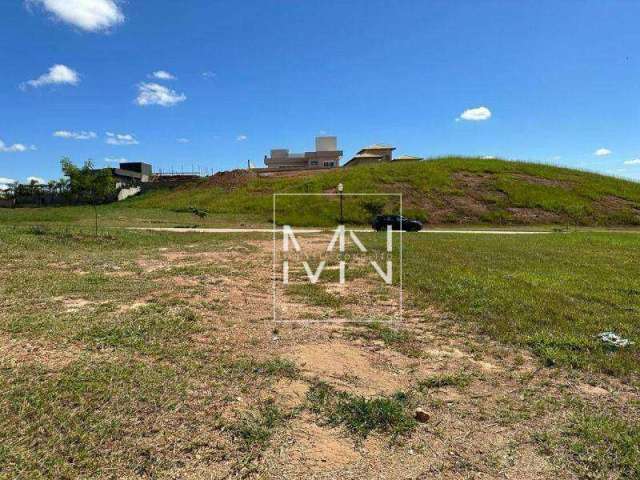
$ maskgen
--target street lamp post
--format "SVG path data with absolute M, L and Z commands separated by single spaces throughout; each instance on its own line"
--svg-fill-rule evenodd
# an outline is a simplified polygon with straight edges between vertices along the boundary
M 344 224 L 343 211 L 343 193 L 344 187 L 342 183 L 340 183 L 337 188 L 339 193 L 340 199 L 340 224 L 342 225 Z

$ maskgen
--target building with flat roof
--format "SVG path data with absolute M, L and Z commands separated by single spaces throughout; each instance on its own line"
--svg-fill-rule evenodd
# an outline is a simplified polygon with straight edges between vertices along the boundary
M 119 168 L 112 168 L 111 171 L 117 182 L 121 184 L 134 183 L 136 182 L 145 183 L 149 182 L 153 174 L 152 165 L 144 162 L 124 162 L 119 164 Z
M 264 162 L 268 169 L 309 169 L 336 168 L 340 166 L 340 160 L 343 154 L 337 147 L 337 137 L 333 136 L 321 136 L 316 138 L 316 151 L 300 153 L 292 153 L 287 149 L 272 149 L 269 156 L 265 156 Z

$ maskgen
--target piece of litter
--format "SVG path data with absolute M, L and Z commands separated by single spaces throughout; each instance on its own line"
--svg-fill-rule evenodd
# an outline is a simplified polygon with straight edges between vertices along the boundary
M 621 348 L 629 346 L 635 343 L 618 335 L 613 332 L 603 332 L 597 335 L 603 343 L 607 343 L 606 344 Z

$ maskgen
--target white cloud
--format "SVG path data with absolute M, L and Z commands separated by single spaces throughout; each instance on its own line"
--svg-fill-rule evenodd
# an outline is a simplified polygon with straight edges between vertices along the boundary
M 48 73 L 42 75 L 36 79 L 22 83 L 20 88 L 25 89 L 28 85 L 34 88 L 38 88 L 46 85 L 61 84 L 76 85 L 80 82 L 80 78 L 77 72 L 66 66 L 61 64 L 57 64 L 49 68 Z
M 46 182 L 43 178 L 34 176 L 30 176 L 26 178 L 27 184 L 31 184 L 34 183 L 39 185 L 43 185 L 47 183 Z
M 611 150 L 610 150 L 606 148 L 598 148 L 594 153 L 594 155 L 599 156 L 607 156 L 611 154 L 612 153 Z
M 149 76 L 160 80 L 175 80 L 176 78 L 174 75 L 169 72 L 163 70 L 159 70 L 154 72 Z
M 132 145 L 139 144 L 139 141 L 131 134 L 118 134 L 110 132 L 106 132 L 106 143 L 112 145 Z
M 496 157 L 492 155 L 486 155 L 481 158 L 483 159 L 495 159 Z
M 116 1 L 112 0 L 27 0 L 27 4 L 35 4 L 40 5 L 46 10 L 62 21 L 75 26 L 84 30 L 94 32 L 106 30 L 113 26 L 124 22 L 125 18 Z
M 238 141 L 245 141 L 249 138 L 245 135 L 243 134 L 239 135 L 238 135 L 236 139 Z
M 190 139 L 186 138 L 178 138 L 177 141 L 178 143 L 187 144 L 185 143 L 190 143 Z
M 488 120 L 492 116 L 492 112 L 485 106 L 480 106 L 482 107 L 473 108 L 465 110 L 458 118 L 459 120 L 478 121 Z
M 104 160 L 105 162 L 110 163 L 125 163 L 129 160 L 123 157 L 118 158 L 114 157 L 105 157 Z
M 211 79 L 217 76 L 217 74 L 211 71 L 207 71 L 202 73 L 203 78 L 207 79 Z
M 636 159 L 629 160 L 624 162 L 625 165 L 640 165 L 640 158 L 636 158 Z
M 149 83 L 143 82 L 138 85 L 139 93 L 135 101 L 139 106 L 158 105 L 165 107 L 173 106 L 183 101 L 187 98 L 183 93 L 179 94 L 175 91 L 156 83 Z
M 0 184 L 4 184 L 4 185 L 17 183 L 16 180 L 10 178 L 4 177 L 0 177 Z
M 35 146 L 28 147 L 23 144 L 17 143 L 18 144 L 9 145 L 5 144 L 0 138 L 0 152 L 10 153 L 19 152 L 24 152 L 30 149 L 35 150 Z
M 79 140 L 84 140 L 95 139 L 98 135 L 92 131 L 77 131 L 79 132 L 71 131 L 61 130 L 53 133 L 53 136 L 61 138 Z

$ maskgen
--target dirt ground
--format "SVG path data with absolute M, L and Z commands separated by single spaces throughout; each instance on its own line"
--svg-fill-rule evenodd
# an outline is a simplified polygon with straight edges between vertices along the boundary
M 191 348 L 210 359 L 212 368 L 221 356 L 248 359 L 262 366 L 274 359 L 292 366 L 292 374 L 277 374 L 250 382 L 200 378 L 191 380 L 185 404 L 195 413 L 158 425 L 145 438 L 149 448 L 177 461 L 157 477 L 194 479 L 251 478 L 288 479 L 462 479 L 559 479 L 580 478 L 579 473 L 567 467 L 567 458 L 546 440 L 560 435 L 575 403 L 597 406 L 606 404 L 622 410 L 627 402 L 640 400 L 636 391 L 612 378 L 544 367 L 529 352 L 499 344 L 459 324 L 450 315 L 437 309 L 417 310 L 406 296 L 403 320 L 391 326 L 332 321 L 338 304 L 341 318 L 374 319 L 397 308 L 398 292 L 395 286 L 382 293 L 376 275 L 362 275 L 345 290 L 335 282 L 318 284 L 334 301 L 311 301 L 283 290 L 277 308 L 293 318 L 317 319 L 321 322 L 273 323 L 272 241 L 252 240 L 246 245 L 207 252 L 163 247 L 153 254 L 135 260 L 141 275 L 153 276 L 157 288 L 137 303 L 119 306 L 118 315 L 171 298 L 185 302 L 200 314 L 200 328 L 190 337 Z M 354 398 L 389 398 L 402 392 L 407 416 L 412 419 L 417 408 L 427 413 L 428 420 L 416 422 L 410 430 L 396 436 L 380 428 L 361 435 L 309 408 L 309 391 L 320 383 Z M 2 340 L 2 355 L 20 362 L 42 356 L 59 368 L 80 354 L 72 349 L 57 352 L 52 345 Z M 275 405 L 281 416 L 265 428 L 265 439 L 248 444 L 254 433 L 231 428 L 266 405 Z M 300 241 L 311 257 L 321 256 L 329 237 L 308 236 Z M 73 313 L 100 306 L 84 300 L 59 298 L 60 308 Z M 178 270 L 193 267 L 212 267 L 206 274 Z M 119 268 L 111 274 L 125 280 L 132 273 Z M 186 438 L 198 445 L 185 453 L 181 443 Z
M 432 309 L 426 312 L 405 308 L 403 323 L 394 327 L 410 334 L 412 354 L 403 353 L 403 345 L 390 345 L 377 338 L 359 333 L 369 331 L 365 325 L 334 322 L 274 324 L 271 317 L 271 241 L 256 241 L 251 244 L 257 248 L 247 276 L 227 275 L 206 294 L 210 297 L 226 299 L 231 318 L 210 317 L 211 326 L 224 325 L 215 329 L 215 336 L 201 334 L 198 340 L 212 348 L 224 348 L 262 358 L 277 357 L 292 360 L 300 370 L 299 378 L 280 380 L 258 392 L 261 398 L 270 398 L 285 409 L 294 410 L 303 406 L 309 386 L 321 380 L 341 391 L 371 398 L 416 390 L 421 379 L 456 376 L 463 372 L 469 379 L 468 384 L 435 386 L 417 395 L 414 404 L 428 412 L 430 420 L 419 424 L 410 435 L 394 439 L 381 433 L 373 433 L 363 439 L 351 435 L 339 426 L 330 426 L 303 410 L 277 430 L 270 443 L 252 465 L 250 475 L 259 478 L 489 478 L 533 479 L 544 478 L 576 478 L 534 441 L 534 437 L 558 431 L 569 411 L 562 406 L 574 397 L 588 403 L 622 403 L 638 396 L 633 390 L 609 378 L 597 378 L 543 367 L 527 352 L 500 345 L 460 327 L 443 312 Z M 331 308 L 315 305 L 311 307 L 298 298 L 285 298 L 278 307 L 291 314 L 312 309 L 319 318 L 333 318 Z M 200 256 L 198 261 L 208 261 L 234 269 L 243 260 L 241 255 L 227 252 Z M 390 306 L 388 299 L 352 305 L 352 309 L 359 310 L 359 318 L 374 317 Z M 316 236 L 302 241 L 304 249 L 320 255 L 329 238 Z M 360 297 L 379 286 L 374 277 L 357 283 Z M 168 252 L 164 255 L 168 262 L 180 261 L 181 255 Z M 327 284 L 325 290 L 340 290 L 335 284 Z M 194 478 L 206 477 L 212 473 L 194 473 Z M 244 401 L 240 399 L 234 407 L 242 410 Z M 223 470 L 219 475 L 242 474 Z

